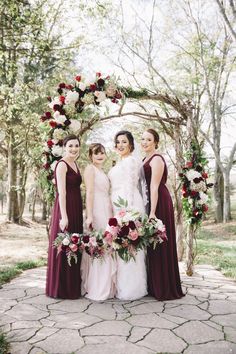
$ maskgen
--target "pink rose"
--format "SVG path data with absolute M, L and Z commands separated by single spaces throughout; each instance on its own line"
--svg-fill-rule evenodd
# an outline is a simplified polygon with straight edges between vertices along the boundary
M 106 231 L 104 235 L 104 238 L 109 245 L 111 245 L 113 241 L 113 236 L 110 232 Z
M 70 246 L 69 246 L 72 251 L 75 252 L 78 250 L 78 246 L 75 244 L 70 244 Z

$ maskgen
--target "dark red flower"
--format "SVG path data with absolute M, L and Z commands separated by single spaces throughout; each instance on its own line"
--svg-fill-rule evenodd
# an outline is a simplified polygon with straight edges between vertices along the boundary
M 201 165 L 197 165 L 196 168 L 197 173 L 198 172 L 202 172 L 203 169 Z
M 196 197 L 198 196 L 198 192 L 196 191 L 191 191 L 190 193 L 191 197 L 195 198 Z
M 68 85 L 67 84 L 65 88 L 69 90 L 73 89 L 73 85 L 69 84 Z
M 121 99 L 122 98 L 122 94 L 121 93 L 117 91 L 115 95 L 116 100 L 117 99 Z
M 65 96 L 60 96 L 59 99 L 62 104 L 66 103 L 65 102 Z
M 122 226 L 120 230 L 117 235 L 117 236 L 121 238 L 122 237 L 127 236 L 129 232 L 129 226 L 125 225 L 123 226 Z
M 71 123 L 71 122 L 68 118 L 64 123 L 65 126 L 69 126 Z
M 185 175 L 183 173 L 179 173 L 179 177 L 181 178 Z
M 66 84 L 64 83 L 60 83 L 59 85 L 59 89 L 60 88 L 62 89 L 66 87 Z
M 195 178 L 194 177 L 193 182 L 197 184 L 201 182 L 199 181 L 203 181 L 202 180 L 201 176 L 200 178 Z
M 53 107 L 53 110 L 56 111 L 60 111 L 61 107 L 59 104 L 55 104 Z
M 45 115 L 47 119 L 50 119 L 52 115 L 51 116 L 51 112 L 45 112 Z
M 196 218 L 199 214 L 199 210 L 198 209 L 195 209 L 193 210 L 193 214 Z
M 192 168 L 193 167 L 193 163 L 191 161 L 187 161 L 189 162 L 186 162 L 186 168 Z
M 97 77 L 101 77 L 101 73 L 99 72 L 97 72 L 96 75 Z
M 47 117 L 45 116 L 41 116 L 41 118 L 40 118 L 42 122 L 46 121 L 47 119 Z
M 79 75 L 78 74 L 75 78 L 76 81 L 80 82 L 81 80 L 81 76 Z
M 203 178 L 206 179 L 208 178 L 208 174 L 205 172 L 203 172 L 202 175 Z
M 48 170 L 50 168 L 50 164 L 49 163 L 45 163 L 43 166 L 44 169 Z
M 48 147 L 50 147 L 51 148 L 54 144 L 52 140 L 48 140 L 47 143 Z
M 50 120 L 49 125 L 53 128 L 57 127 L 57 123 L 55 121 L 51 121 Z
M 98 86 L 102 87 L 103 85 L 104 87 L 105 81 L 104 80 L 100 78 L 100 80 L 99 78 L 97 82 Z
M 96 84 L 90 84 L 90 89 L 91 91 L 95 91 L 97 87 Z
M 189 196 L 188 192 L 182 192 L 182 196 L 185 198 L 187 198 Z
M 186 192 L 187 190 L 187 186 L 184 184 L 182 187 L 182 192 Z
M 114 103 L 118 103 L 118 100 L 115 98 L 113 98 L 112 101 Z
M 71 241 L 72 243 L 77 244 L 79 240 L 79 236 L 75 235 L 71 236 Z
M 203 212 L 207 212 L 208 210 L 208 206 L 205 204 L 202 205 L 202 210 Z
M 135 230 L 136 229 L 136 225 L 135 225 L 134 221 L 129 221 L 129 225 L 128 225 L 131 230 Z
M 83 243 L 89 243 L 90 238 L 89 235 L 84 235 L 82 239 L 83 241 Z
M 118 224 L 118 222 L 116 218 L 110 218 L 108 222 L 109 226 L 114 226 L 115 228 Z

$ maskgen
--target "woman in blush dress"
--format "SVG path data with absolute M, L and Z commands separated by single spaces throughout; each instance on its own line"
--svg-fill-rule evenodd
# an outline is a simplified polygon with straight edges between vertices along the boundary
M 115 148 L 121 159 L 109 172 L 108 176 L 109 176 L 111 183 L 111 197 L 115 215 L 119 210 L 115 204 L 120 197 L 128 201 L 128 207 L 136 210 L 144 214 L 144 204 L 140 193 L 139 192 L 138 187 L 140 164 L 137 159 L 133 156 L 134 146 L 134 139 L 132 135 L 129 131 L 119 131 L 115 137 Z M 128 262 L 123 261 L 120 257 L 117 257 L 117 293 L 116 297 L 123 300 L 132 300 L 140 298 L 147 294 L 147 287 L 145 255 L 145 251 L 141 250 L 137 253 L 135 260 L 131 260 Z
M 67 260 L 67 256 L 63 251 L 57 254 L 57 249 L 53 247 L 53 242 L 59 232 L 67 230 L 68 232 L 83 233 L 83 228 L 82 203 L 80 187 L 82 179 L 76 161 L 79 154 L 80 146 L 80 142 L 78 137 L 74 135 L 68 135 L 63 142 L 65 156 L 58 162 L 55 169 L 55 176 L 57 191 L 53 211 L 51 223 L 48 257 L 48 261 L 46 287 L 46 295 L 54 298 L 71 299 L 78 299 L 81 295 L 80 262 L 81 258 L 79 255 L 77 265 L 74 261 L 69 267 Z
M 105 229 L 109 219 L 112 215 L 112 207 L 109 194 L 110 188 L 109 180 L 102 168 L 106 158 L 106 154 L 104 146 L 98 143 L 93 143 L 89 149 L 89 156 L 91 163 L 85 168 L 84 177 L 86 188 L 86 212 L 87 216 L 86 223 L 87 229 L 101 230 Z M 81 266 L 81 271 L 83 287 L 83 291 L 87 293 L 85 296 L 91 300 L 102 301 L 114 297 L 116 288 L 115 289 L 116 279 L 116 262 L 110 255 L 106 255 L 103 260 L 99 259 L 91 260 L 90 256 L 84 252 L 83 254 Z
M 149 202 L 148 207 L 149 218 L 160 218 L 165 225 L 168 241 L 158 245 L 154 250 L 149 246 L 147 251 L 148 281 L 148 286 L 149 294 L 153 296 L 158 300 L 171 300 L 180 298 L 184 295 L 182 291 L 179 272 L 176 247 L 176 239 L 175 228 L 174 211 L 171 196 L 166 186 L 167 174 L 167 167 L 164 158 L 159 154 L 156 151 L 159 141 L 159 135 L 154 129 L 148 129 L 143 133 L 141 145 L 146 154 L 143 164 L 144 172 L 147 185 L 148 197 Z

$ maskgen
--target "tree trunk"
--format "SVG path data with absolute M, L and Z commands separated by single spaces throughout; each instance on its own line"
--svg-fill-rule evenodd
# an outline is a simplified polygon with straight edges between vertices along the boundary
M 188 276 L 192 276 L 193 274 L 193 263 L 194 259 L 193 248 L 193 242 L 195 235 L 195 231 L 192 225 L 189 225 L 188 228 L 186 244 L 186 273 Z
M 47 219 L 47 202 L 44 200 L 42 200 L 42 215 L 41 219 L 42 221 L 46 221 Z
M 32 204 L 32 221 L 36 221 L 35 216 L 35 211 L 37 196 L 37 189 L 36 187 L 33 193 Z
M 12 221 L 15 223 L 19 223 L 20 218 L 19 215 L 19 209 L 17 193 L 17 166 L 16 157 L 14 156 L 13 149 L 14 149 L 13 144 L 13 134 L 11 131 L 10 136 L 10 138 L 8 152 L 8 180 L 7 201 L 7 219 L 8 221 Z
M 18 195 L 19 211 L 20 219 L 20 223 L 22 222 L 23 212 L 24 214 L 25 202 L 26 196 L 25 189 L 27 178 L 27 174 L 26 167 L 22 160 L 21 161 L 19 170 L 18 185 L 18 191 L 19 189 Z
M 215 167 L 215 171 L 214 174 L 215 178 L 214 183 L 214 189 L 215 209 L 215 221 L 216 223 L 220 223 L 223 222 L 223 218 L 224 198 L 224 177 L 220 169 L 216 163 Z
M 178 260 L 182 262 L 184 251 L 184 234 L 183 217 L 183 213 L 182 198 L 180 188 L 179 189 L 176 185 L 176 196 L 175 194 L 176 200 L 176 230 L 177 244 L 177 248 Z M 174 134 L 176 162 L 176 167 L 178 175 L 181 173 L 183 161 L 183 154 L 181 141 L 180 136 L 180 126 L 176 124 L 176 129 L 174 130 Z
M 231 217 L 230 216 L 230 170 L 226 170 L 224 176 L 224 209 L 223 220 L 225 223 L 230 221 Z

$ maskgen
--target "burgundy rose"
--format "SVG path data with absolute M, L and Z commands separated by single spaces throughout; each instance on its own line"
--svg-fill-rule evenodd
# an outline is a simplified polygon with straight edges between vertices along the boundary
M 202 175 L 203 178 L 206 179 L 208 178 L 208 174 L 205 172 L 203 172 Z
M 192 168 L 193 167 L 193 163 L 191 161 L 187 161 L 189 162 L 186 162 L 186 168 Z
M 201 182 L 200 181 L 203 179 L 201 178 L 202 177 L 198 178 L 197 177 L 193 179 L 193 182 L 197 184 Z
M 51 116 L 51 112 L 45 112 L 45 115 L 47 119 L 50 119 L 52 115 Z
M 196 191 L 191 191 L 190 194 L 190 196 L 194 198 L 198 196 L 198 192 Z
M 68 250 L 68 246 L 62 244 L 61 246 L 61 250 L 65 252 Z
M 185 198 L 187 198 L 189 195 L 187 191 L 186 192 L 182 192 L 182 196 Z
M 64 83 L 60 83 L 59 85 L 59 89 L 60 88 L 62 89 L 66 87 L 66 84 Z
M 93 91 L 95 91 L 97 87 L 96 84 L 91 84 L 90 86 L 90 90 Z
M 61 107 L 59 104 L 55 104 L 53 107 L 53 110 L 56 111 L 60 111 Z
M 183 178 L 184 174 L 183 173 L 179 173 L 179 177 L 182 178 Z
M 63 146 L 63 140 L 59 140 L 57 144 L 60 146 Z
M 81 76 L 79 75 L 78 74 L 75 78 L 76 81 L 80 82 L 81 80 Z
M 68 118 L 64 123 L 65 126 L 69 126 L 71 123 L 71 122 Z
M 113 103 L 118 103 L 118 100 L 114 98 L 112 100 Z
M 116 218 L 110 218 L 108 222 L 109 226 L 114 226 L 115 228 L 118 224 L 118 222 Z
M 84 235 L 82 239 L 83 241 L 83 243 L 89 243 L 90 238 L 89 235 Z
M 208 206 L 205 204 L 202 205 L 202 210 L 203 212 L 207 212 L 208 210 Z
M 123 226 L 122 226 L 120 230 L 117 235 L 117 236 L 121 238 L 122 237 L 127 236 L 129 233 L 129 226 L 125 225 Z
M 196 217 L 200 216 L 199 215 L 199 210 L 198 209 L 194 209 L 193 211 L 193 215 Z
M 53 128 L 57 127 L 57 123 L 55 121 L 51 121 L 50 120 L 49 125 Z
M 71 90 L 73 89 L 73 85 L 69 84 L 67 86 L 66 84 L 66 89 Z
M 128 225 L 131 230 L 135 230 L 136 229 L 136 225 L 135 225 L 134 221 L 129 221 L 129 225 Z
M 47 143 L 48 147 L 51 148 L 54 144 L 52 140 L 48 140 Z
M 79 240 L 79 236 L 75 235 L 72 235 L 71 238 L 71 242 L 75 244 L 77 244 Z
M 50 164 L 49 163 L 45 163 L 43 166 L 44 169 L 48 170 L 50 168 Z
M 97 82 L 98 86 L 102 87 L 103 85 L 104 87 L 105 81 L 104 80 L 100 78 L 100 80 L 99 78 Z
M 60 96 L 59 99 L 62 104 L 66 103 L 65 102 L 65 96 Z
M 47 119 L 47 117 L 45 116 L 41 116 L 41 118 L 40 118 L 42 122 L 46 121 Z
M 117 99 L 121 99 L 122 98 L 122 94 L 120 92 L 116 92 L 115 97 Z

